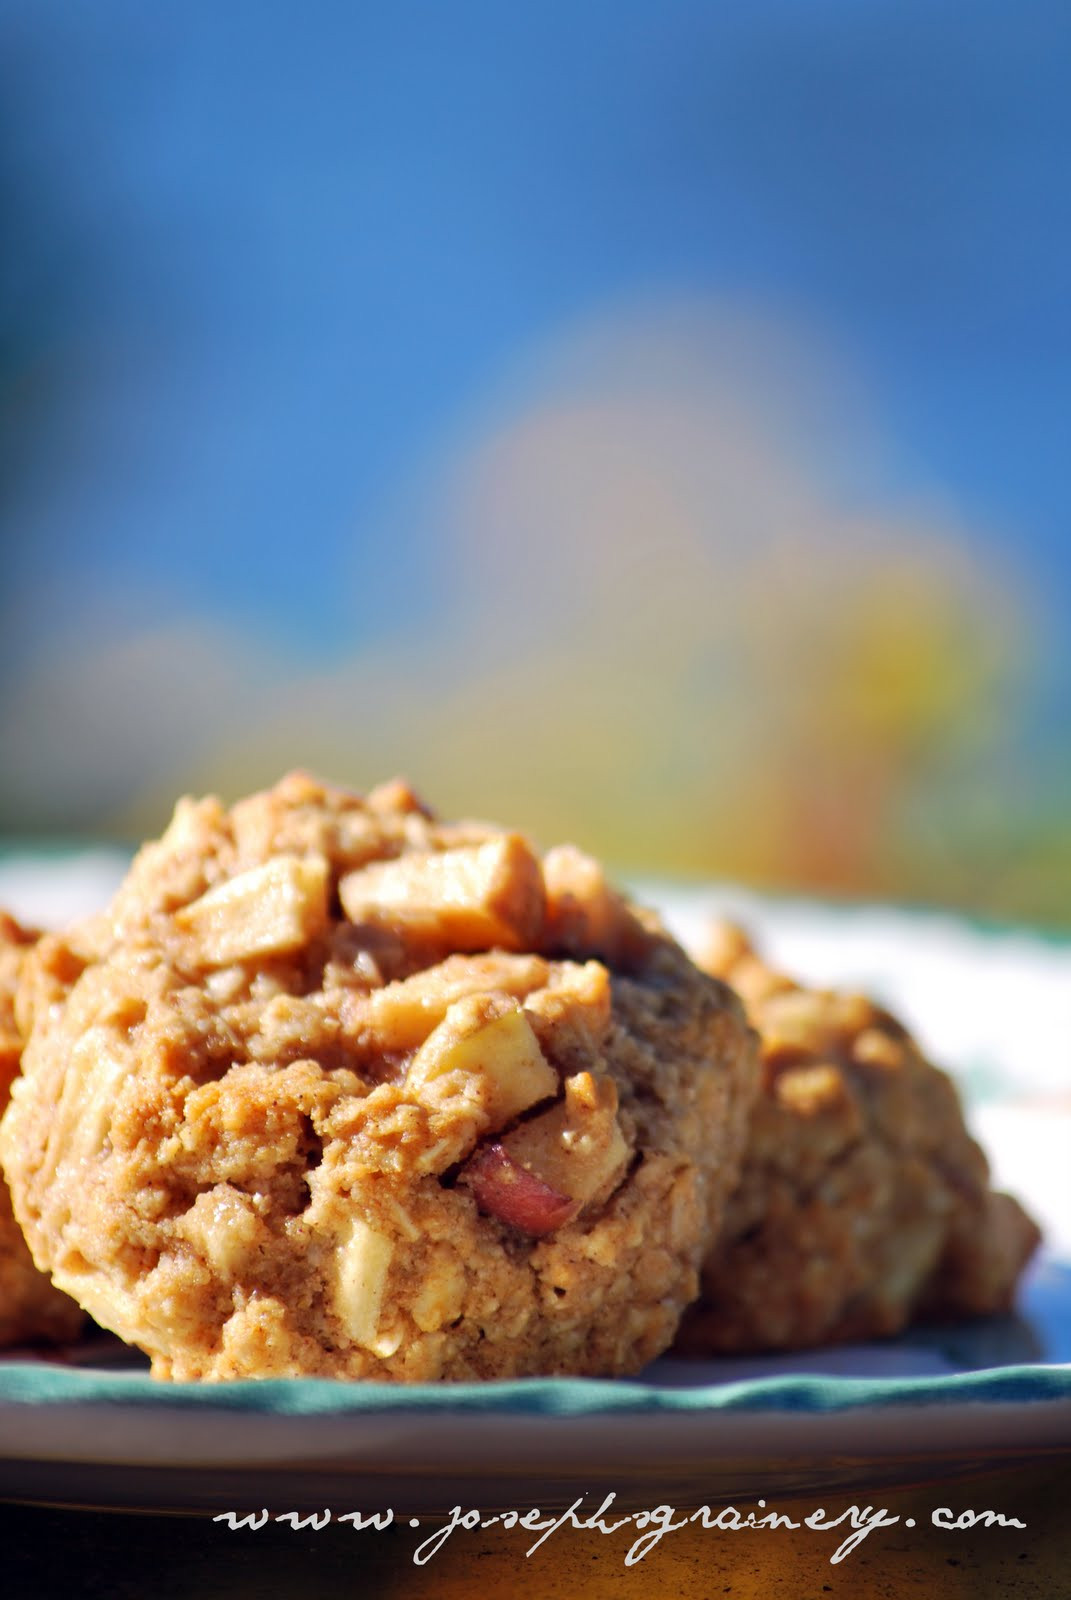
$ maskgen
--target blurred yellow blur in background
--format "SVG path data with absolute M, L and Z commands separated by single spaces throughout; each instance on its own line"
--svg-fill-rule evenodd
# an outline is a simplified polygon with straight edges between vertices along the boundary
M 0 845 L 154 835 L 180 792 L 216 790 L 231 799 L 299 764 L 359 788 L 401 771 L 445 813 L 476 812 L 591 849 L 624 873 L 722 877 L 785 891 L 929 902 L 1071 928 L 1071 557 L 1065 427 L 1071 396 L 1071 221 L 1059 203 L 1071 157 L 1067 7 L 925 6 L 643 3 L 332 7 L 314 22 L 270 0 L 248 15 L 199 0 L 174 8 L 39 0 L 0 19 L 0 209 L 7 243 L 0 282 Z
M 1061 922 L 1071 881 L 1067 829 L 1048 839 L 1017 771 L 1018 720 L 1044 625 L 1041 604 L 993 546 L 941 506 L 874 491 L 886 445 L 858 387 L 816 343 L 732 304 L 675 301 L 627 308 L 558 334 L 485 406 L 382 529 L 355 529 L 353 568 L 323 578 L 360 589 L 361 563 L 373 559 L 392 576 L 378 637 L 309 666 L 268 633 L 258 637 L 194 612 L 162 629 L 138 630 L 136 596 L 125 596 L 62 666 L 69 709 L 62 737 L 43 745 L 32 730 L 58 694 L 54 663 L 23 681 L 18 725 L 39 792 L 85 791 L 98 796 L 97 831 L 131 840 L 159 831 L 180 789 L 238 795 L 299 764 L 360 788 L 399 770 L 445 813 L 482 814 L 526 828 L 545 843 L 569 837 L 627 871 L 730 879 L 785 890 L 913 900 Z M 294 542 L 295 562 L 319 559 L 314 529 Z M 407 597 L 432 582 L 434 605 L 409 608 Z M 862 489 L 844 463 L 866 463 Z M 432 572 L 413 569 L 420 548 Z

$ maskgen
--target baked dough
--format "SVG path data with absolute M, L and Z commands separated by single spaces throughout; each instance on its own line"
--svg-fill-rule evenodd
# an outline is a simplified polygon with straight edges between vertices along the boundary
M 14 1217 L 7 1185 L 0 1179 L 0 1347 L 37 1342 L 64 1342 L 76 1337 L 85 1320 L 83 1312 L 36 1267 Z M 38 937 L 37 933 L 20 925 L 14 918 L 0 910 L 0 1112 L 6 1106 L 12 1083 L 18 1072 L 23 1041 L 15 1019 L 14 999 L 18 978 L 26 956 Z
M 755 1105 L 741 1180 L 728 1205 L 722 1229 L 703 1266 L 701 1298 L 685 1318 L 675 1349 L 693 1355 L 792 1348 L 896 1334 L 914 1317 L 983 1314 L 1009 1308 L 1019 1275 L 1039 1240 L 1039 1230 L 1013 1198 L 990 1190 L 986 1158 L 966 1130 L 956 1089 L 948 1076 L 929 1063 L 903 1026 L 863 995 L 806 988 L 769 967 L 739 928 L 718 922 L 695 954 L 698 964 L 735 986 L 760 1037 L 762 1087 Z
M 612 892 L 595 862 L 566 846 L 540 859 L 522 837 L 482 824 L 440 824 L 400 781 L 359 797 L 297 774 L 227 810 L 215 799 L 181 801 L 164 838 L 143 848 L 108 912 L 41 942 L 28 962 L 19 1000 L 31 1037 L 0 1139 L 20 1220 L 37 1256 L 101 1324 L 148 1352 L 159 1378 L 223 1379 L 311 1374 L 406 1381 L 635 1372 L 669 1345 L 737 1170 L 756 1073 L 753 1039 L 732 991 L 696 968 L 656 921 Z

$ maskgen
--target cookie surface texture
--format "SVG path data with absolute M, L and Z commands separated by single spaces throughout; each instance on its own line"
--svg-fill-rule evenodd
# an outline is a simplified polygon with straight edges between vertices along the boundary
M 863 995 L 808 989 L 770 968 L 736 927 L 719 923 L 695 958 L 736 987 L 759 1034 L 762 1077 L 740 1183 L 729 1203 L 721 1235 L 704 1264 L 702 1298 L 686 1315 L 676 1349 L 694 1355 L 792 1348 L 896 1334 L 914 1317 L 984 1314 L 1009 1308 L 1020 1272 L 1038 1243 L 1038 1229 L 1013 1198 L 990 1190 L 985 1156 L 966 1130 L 956 1088 L 948 1076 L 928 1062 L 905 1028 Z
M 738 1166 L 756 1071 L 752 1038 L 735 995 L 693 965 L 656 922 L 611 891 L 594 861 L 565 846 L 540 859 L 522 837 L 482 824 L 440 824 L 400 781 L 358 797 L 297 774 L 227 810 L 217 800 L 181 801 L 165 837 L 142 849 L 108 913 L 38 945 L 21 990 L 31 1034 L 3 1137 L 20 1221 L 58 1280 L 106 1326 L 150 1353 L 156 1376 L 179 1379 L 318 1375 L 406 1381 L 635 1372 L 669 1344 Z
M 13 1214 L 8 1189 L 0 1179 L 0 1348 L 39 1341 L 62 1342 L 75 1338 L 86 1318 L 79 1307 L 52 1285 L 47 1275 L 37 1269 Z M 5 1108 L 20 1062 L 23 1041 L 15 1016 L 15 994 L 25 958 L 39 936 L 0 910 L 0 1113 Z

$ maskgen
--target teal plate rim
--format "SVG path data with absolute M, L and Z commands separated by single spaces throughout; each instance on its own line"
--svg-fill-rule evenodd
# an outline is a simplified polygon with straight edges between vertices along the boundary
M 206 1384 L 161 1382 L 144 1373 L 102 1373 L 71 1370 L 43 1363 L 17 1362 L 0 1369 L 0 1405 L 93 1405 L 254 1413 L 272 1416 L 318 1417 L 394 1413 L 496 1413 L 554 1417 L 586 1417 L 634 1414 L 753 1412 L 832 1414 L 864 1409 L 982 1403 L 1019 1405 L 1071 1400 L 1071 1365 L 1021 1365 L 914 1378 L 866 1378 L 805 1375 L 683 1386 L 614 1379 L 526 1379 L 514 1381 L 402 1386 L 312 1378 L 253 1380 Z

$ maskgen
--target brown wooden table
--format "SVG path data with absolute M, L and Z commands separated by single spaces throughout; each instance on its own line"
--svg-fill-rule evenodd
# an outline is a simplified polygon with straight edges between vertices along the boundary
M 445 1525 L 427 1517 L 413 1530 L 406 1519 L 384 1531 L 359 1531 L 334 1519 L 319 1531 L 275 1523 L 233 1531 L 207 1516 L 124 1513 L 11 1503 L 0 1504 L 0 1592 L 6 1600 L 48 1600 L 255 1600 L 282 1595 L 307 1600 L 400 1596 L 446 1600 L 492 1597 L 678 1597 L 684 1600 L 891 1600 L 916 1596 L 930 1600 L 1071 1600 L 1071 1449 L 934 1478 L 870 1488 L 862 1478 L 852 1491 L 769 1497 L 766 1508 L 801 1523 L 823 1506 L 828 1520 L 845 1516 L 835 1531 L 785 1527 L 728 1531 L 691 1524 L 665 1535 L 642 1560 L 627 1566 L 624 1557 L 638 1535 L 634 1526 L 609 1534 L 563 1527 L 528 1558 L 524 1551 L 539 1535 L 517 1528 L 455 1529 L 425 1565 L 414 1563 L 414 1552 Z M 839 1564 L 829 1560 L 851 1527 L 847 1514 L 853 1504 L 900 1518 L 894 1526 L 875 1526 Z M 997 1512 L 1026 1526 L 978 1525 L 951 1530 L 933 1526 L 933 1512 L 948 1507 L 953 1521 L 966 1512 Z M 660 1502 L 657 1478 L 637 1504 L 652 1508 Z M 755 1500 L 741 1497 L 739 1512 L 757 1511 Z M 710 1503 L 713 1515 L 729 1504 L 724 1499 Z M 677 1506 L 677 1521 L 693 1507 Z

